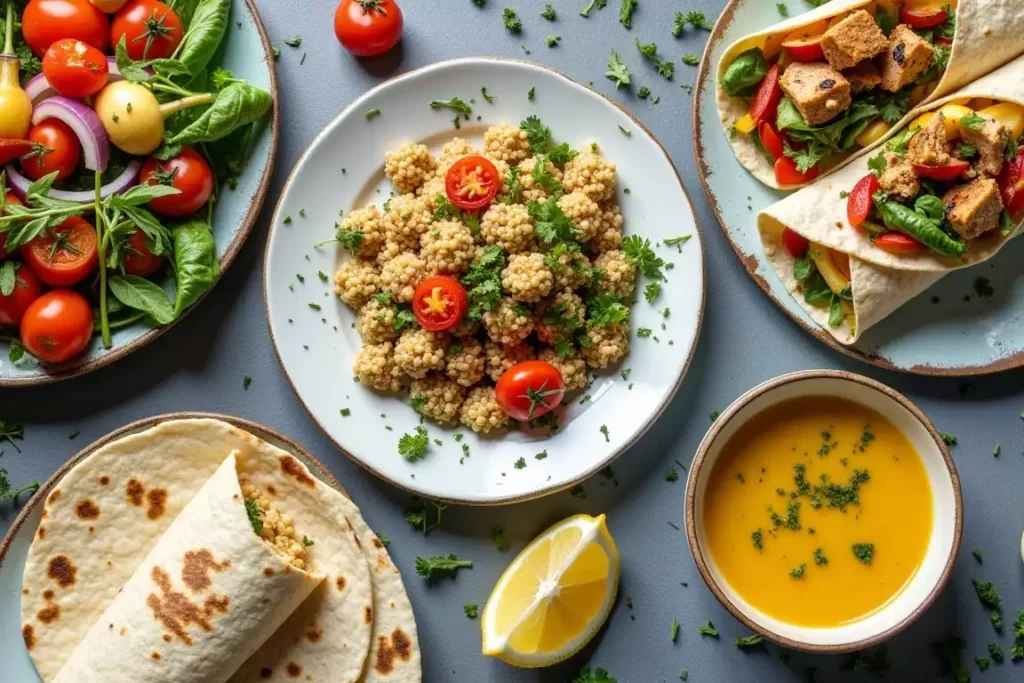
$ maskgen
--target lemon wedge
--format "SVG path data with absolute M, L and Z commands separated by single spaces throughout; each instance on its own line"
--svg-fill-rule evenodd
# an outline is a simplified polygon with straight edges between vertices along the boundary
M 481 621 L 483 654 L 496 657 L 507 663 L 522 667 L 539 667 L 552 665 L 571 657 L 590 641 L 607 619 L 616 596 L 620 572 L 618 551 L 605 523 L 605 516 L 576 515 L 562 521 L 545 531 L 519 554 L 500 578 L 486 604 Z

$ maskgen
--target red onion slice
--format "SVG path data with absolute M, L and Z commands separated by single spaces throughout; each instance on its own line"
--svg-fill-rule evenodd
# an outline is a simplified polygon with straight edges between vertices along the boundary
M 142 166 L 141 162 L 132 160 L 118 177 L 101 187 L 101 197 L 107 197 L 113 194 L 121 194 L 135 185 Z M 12 189 L 19 198 L 24 201 L 26 199 L 27 191 L 32 182 L 18 171 L 14 164 L 6 166 L 7 179 Z M 54 188 L 48 193 L 51 198 L 82 203 L 89 203 L 95 201 L 95 191 L 67 191 Z
M 102 172 L 106 170 L 110 155 L 110 144 L 108 135 L 102 123 L 94 110 L 80 101 L 57 95 L 44 100 L 35 106 L 32 116 L 32 123 L 36 124 L 48 118 L 56 118 L 67 124 L 75 133 L 82 147 L 84 166 L 90 170 Z

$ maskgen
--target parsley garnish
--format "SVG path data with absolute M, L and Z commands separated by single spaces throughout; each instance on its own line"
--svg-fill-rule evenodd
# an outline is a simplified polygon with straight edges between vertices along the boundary
M 763 645 L 763 637 L 757 634 L 753 634 L 749 636 L 735 639 L 734 643 L 737 648 L 744 649 L 754 648 Z
M 429 106 L 433 109 L 448 108 L 463 114 L 468 114 L 472 112 L 472 106 L 457 96 L 447 100 L 432 100 Z
M 404 517 L 407 522 L 416 529 L 420 531 L 426 536 L 434 529 L 440 526 L 442 518 L 443 511 L 447 509 L 447 505 L 437 501 L 421 501 L 418 507 L 410 507 L 405 510 Z M 433 507 L 435 512 L 435 520 L 432 524 L 428 522 L 428 513 L 427 502 Z
M 658 74 L 671 81 L 674 76 L 674 64 L 670 61 L 662 60 L 658 54 L 656 43 L 642 43 L 636 37 L 635 44 L 642 55 L 650 62 L 654 65 Z
M 699 629 L 700 634 L 703 635 L 712 637 L 717 638 L 719 637 L 719 633 L 717 629 L 711 620 L 709 620 L 706 625 L 700 626 Z
M 965 116 L 960 119 L 960 126 L 972 131 L 977 131 L 987 123 L 988 119 L 979 115 L 974 112 L 972 112 L 966 116 Z
M 681 12 L 676 12 L 672 32 L 673 36 L 678 37 L 682 34 L 686 26 L 690 25 L 696 28 L 711 31 L 714 27 L 707 22 L 704 14 L 700 12 L 691 11 L 684 14 Z
M 561 39 L 561 35 L 553 34 L 548 36 L 544 39 L 545 45 L 550 48 L 553 48 L 558 46 Z
M 243 386 L 243 390 L 247 390 L 251 384 L 252 380 L 251 376 L 247 375 L 243 377 L 242 386 Z
M 522 23 L 514 9 L 508 8 L 503 9 L 503 22 L 506 29 L 513 34 L 518 35 L 522 32 Z
M 425 456 L 429 446 L 428 430 L 421 425 L 416 427 L 414 434 L 404 434 L 399 438 L 398 449 L 399 453 L 409 462 L 416 462 L 420 460 Z
M 417 557 L 415 564 L 417 574 L 429 581 L 447 577 L 454 578 L 459 569 L 474 567 L 472 562 L 459 560 L 453 553 L 446 556 Z
M 468 603 L 463 606 L 464 612 L 467 618 L 472 619 L 476 619 L 478 615 L 478 603 Z
M 854 556 L 860 561 L 865 564 L 869 565 L 873 562 L 874 548 L 874 543 L 856 543 L 851 546 Z
M 824 564 L 828 564 L 828 559 L 824 554 L 821 548 L 816 548 L 813 553 L 813 557 L 815 564 L 820 565 Z
M 803 577 L 806 569 L 806 564 L 802 564 L 790 570 L 789 574 L 792 578 L 799 579 Z
M 697 66 L 699 63 L 699 58 L 695 55 L 688 53 L 684 53 L 681 57 L 681 61 L 685 64 L 691 66 Z
M 571 683 L 618 683 L 617 679 L 610 676 L 609 672 L 605 669 L 601 667 L 595 668 L 592 674 L 589 666 L 586 666 L 581 669 L 579 674 L 573 679 Z
M 369 121 L 377 117 L 381 114 L 381 110 L 378 108 L 374 108 L 364 113 L 365 118 Z
M 604 9 L 607 5 L 607 0 L 590 0 L 589 4 L 582 10 L 578 13 L 585 18 L 589 18 L 590 14 L 593 9 Z
M 777 3 L 777 9 L 781 17 L 788 17 L 789 15 L 788 7 L 783 3 Z
M 262 519 L 265 513 L 254 499 L 246 498 L 244 501 L 244 505 L 248 519 L 256 536 L 260 536 L 264 523 Z
M 636 235 L 630 235 L 623 239 L 622 250 L 626 255 L 637 267 L 640 272 L 650 279 L 663 280 L 662 268 L 665 262 L 656 255 L 651 247 L 649 239 L 644 239 Z
M 619 21 L 625 28 L 630 29 L 632 28 L 632 18 L 638 4 L 638 0 L 623 0 L 620 9 Z
M 631 82 L 631 74 L 629 69 L 621 59 L 616 51 L 613 48 L 610 53 L 608 64 L 608 71 L 606 71 L 605 76 L 616 83 L 616 88 L 624 86 L 629 86 Z
M 547 4 L 542 12 L 540 16 L 550 21 L 555 21 L 556 17 L 556 12 L 554 8 L 551 4 Z
M 302 36 L 294 36 L 284 40 L 285 44 L 291 47 L 296 48 L 300 46 L 302 42 Z
M 23 424 L 0 419 L 0 442 L 7 441 L 17 452 L 21 452 L 16 440 L 24 440 L 24 429 Z
M 680 630 L 680 626 L 679 622 L 674 618 L 671 627 L 670 638 L 673 643 L 677 642 Z

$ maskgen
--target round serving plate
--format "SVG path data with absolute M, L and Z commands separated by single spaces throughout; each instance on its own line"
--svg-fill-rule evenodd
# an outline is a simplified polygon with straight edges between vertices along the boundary
M 291 385 L 315 422 L 353 460 L 392 484 L 431 498 L 466 504 L 499 504 L 531 499 L 570 487 L 611 463 L 644 433 L 672 398 L 684 376 L 699 336 L 705 292 L 703 248 L 690 201 L 669 157 L 657 140 L 625 111 L 595 91 L 539 64 L 496 59 L 470 58 L 439 63 L 387 81 L 354 102 L 318 135 L 294 168 L 276 208 L 267 247 L 264 280 L 267 316 L 275 349 Z M 631 352 L 617 367 L 597 376 L 584 401 L 578 397 L 567 404 L 558 432 L 549 436 L 517 430 L 482 439 L 463 426 L 454 431 L 429 425 L 431 444 L 426 458 L 411 464 L 398 453 L 398 439 L 421 424 L 406 397 L 375 394 L 353 380 L 352 365 L 362 343 L 354 325 L 355 313 L 332 294 L 333 275 L 344 257 L 336 244 L 313 245 L 332 239 L 338 216 L 371 201 L 382 205 L 391 189 L 383 173 L 384 154 L 407 141 L 422 141 L 436 151 L 454 135 L 479 142 L 486 127 L 503 122 L 514 125 L 531 115 L 538 116 L 558 140 L 576 147 L 595 142 L 618 169 L 617 195 L 628 233 L 648 238 L 659 256 L 672 264 L 659 297 L 651 305 L 640 296 L 632 309 Z M 429 107 L 430 100 L 457 97 L 473 102 L 473 115 L 454 131 L 451 111 Z M 670 248 L 661 241 L 685 234 L 693 238 Z M 652 337 L 636 338 L 638 328 L 651 328 Z M 486 86 L 491 102 L 480 96 Z
M 778 307 L 811 335 L 842 353 L 883 368 L 922 375 L 970 376 L 997 372 L 1024 365 L 1024 284 L 1013 266 L 1024 258 L 1024 241 L 1018 239 L 986 264 L 952 273 L 867 332 L 855 345 L 844 346 L 818 326 L 784 287 L 764 255 L 756 224 L 757 213 L 787 194 L 761 184 L 741 166 L 730 147 L 718 113 L 716 91 L 718 64 L 727 48 L 737 39 L 781 21 L 776 5 L 755 0 L 730 0 L 717 22 L 707 44 L 699 70 L 693 118 L 696 163 L 706 195 L 730 245 L 756 284 Z
M 69 460 L 32 495 L 18 515 L 0 545 L 0 649 L 7 654 L 4 665 L 5 679 L 22 683 L 34 682 L 40 679 L 22 641 L 21 630 L 21 604 L 23 575 L 30 546 L 42 517 L 45 502 L 50 492 L 75 465 L 108 443 L 146 430 L 168 421 L 190 419 L 211 419 L 224 421 L 294 455 L 321 481 L 349 497 L 347 492 L 323 464 L 300 445 L 268 427 L 240 418 L 209 413 L 183 412 L 145 418 L 122 427 L 91 443 Z
M 218 199 L 214 209 L 212 227 L 222 277 L 234 260 L 253 227 L 263 203 L 271 178 L 279 139 L 280 119 L 277 108 L 278 90 L 272 46 L 254 0 L 233 0 L 228 30 L 216 58 L 217 62 L 237 76 L 269 92 L 275 102 L 267 128 L 260 136 L 245 167 L 240 174 L 235 189 L 226 189 Z M 0 339 L 0 387 L 39 385 L 72 378 L 106 366 L 144 346 L 164 333 L 177 321 L 153 328 L 143 322 L 112 331 L 112 348 L 105 349 L 98 335 L 94 335 L 88 347 L 79 355 L 67 362 L 56 364 L 42 364 L 28 356 L 15 363 L 8 358 L 9 342 Z

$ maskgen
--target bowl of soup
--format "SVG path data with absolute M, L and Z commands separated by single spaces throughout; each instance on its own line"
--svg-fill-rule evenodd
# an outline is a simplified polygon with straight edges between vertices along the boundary
M 704 439 L 690 469 L 685 507 L 688 544 L 702 579 L 726 609 L 747 626 L 780 645 L 810 652 L 839 653 L 866 648 L 893 637 L 920 616 L 937 598 L 949 578 L 962 536 L 962 500 L 959 479 L 947 446 L 929 419 L 903 395 L 874 380 L 847 372 L 820 370 L 784 375 L 750 390 L 720 415 Z

